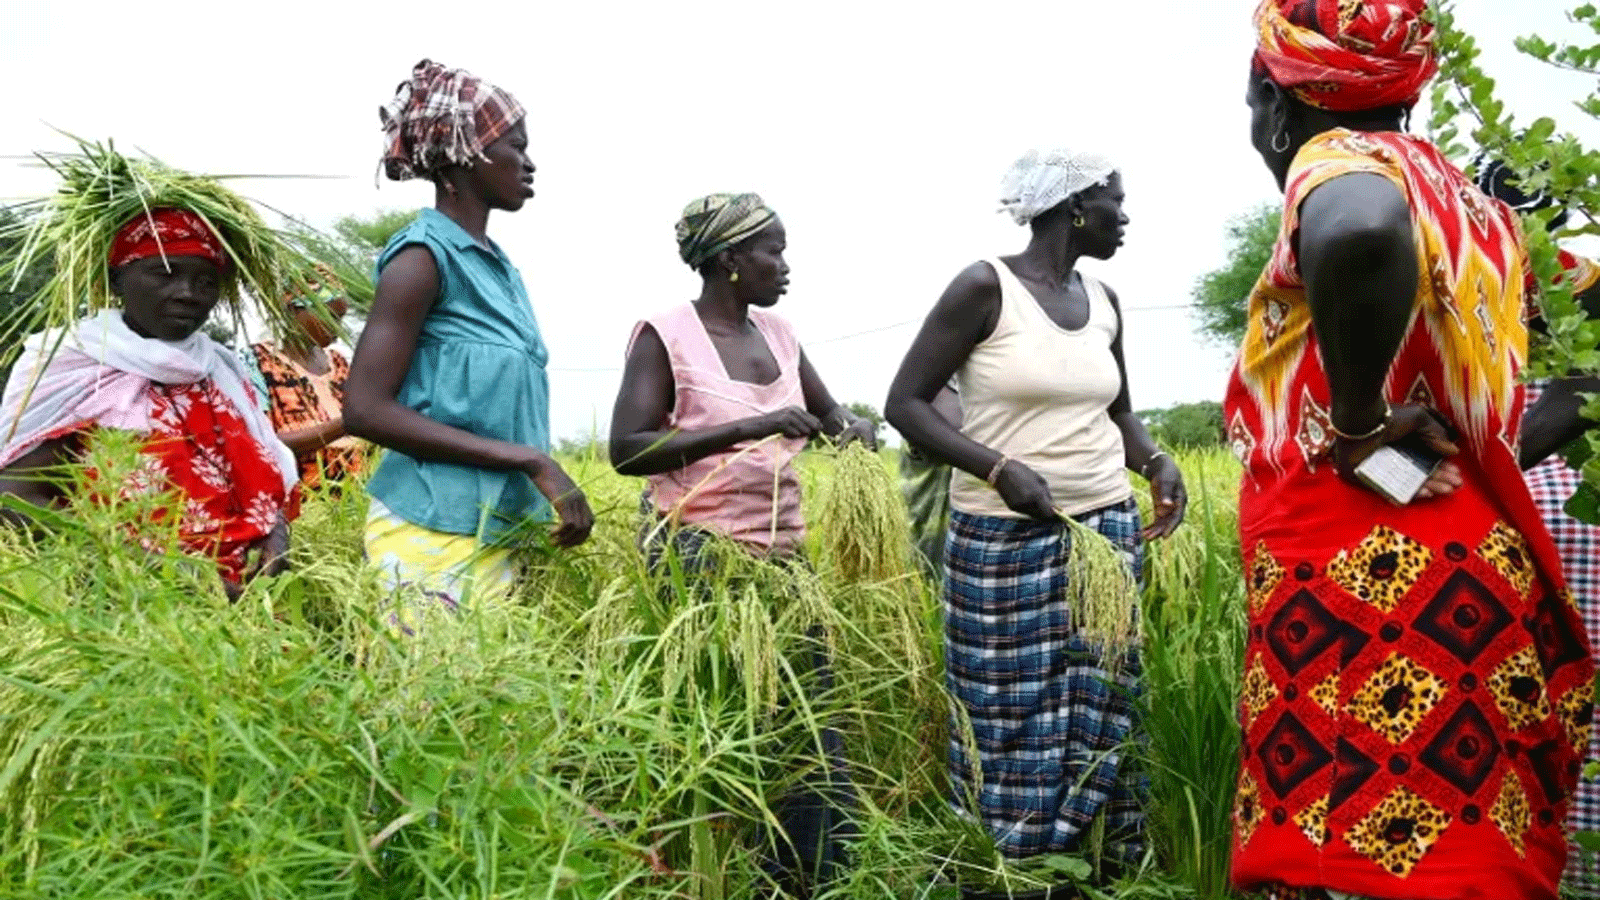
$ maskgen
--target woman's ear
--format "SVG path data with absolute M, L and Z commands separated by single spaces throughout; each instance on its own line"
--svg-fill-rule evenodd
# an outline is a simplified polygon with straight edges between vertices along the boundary
M 1271 135 L 1289 135 L 1292 125 L 1291 118 L 1292 108 L 1285 90 L 1269 79 L 1262 79 L 1261 89 L 1267 100 L 1268 121 L 1272 129 Z
M 732 247 L 718 252 L 714 257 L 714 274 L 725 280 L 732 280 L 737 271 L 737 252 Z

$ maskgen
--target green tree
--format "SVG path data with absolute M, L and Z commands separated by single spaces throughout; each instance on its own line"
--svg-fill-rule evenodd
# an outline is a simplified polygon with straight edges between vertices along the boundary
M 1247 299 L 1268 262 L 1280 227 L 1281 211 L 1276 205 L 1265 204 L 1234 218 L 1228 225 L 1228 256 L 1225 266 L 1198 277 L 1191 293 L 1200 332 L 1214 343 L 1231 349 L 1239 344 L 1244 334 L 1247 320 Z
M 1223 443 L 1224 435 L 1222 405 L 1214 400 L 1178 404 L 1162 409 L 1138 412 L 1156 442 L 1165 447 L 1189 449 L 1218 446 Z
M 48 252 L 36 254 L 25 269 L 19 272 L 17 266 L 22 249 L 24 218 L 12 208 L 0 205 L 0 321 L 9 321 L 13 310 L 23 302 L 37 293 L 51 277 L 52 265 Z
M 1432 93 L 1431 131 L 1437 144 L 1451 157 L 1465 160 L 1476 147 L 1509 165 L 1526 191 L 1545 191 L 1573 213 L 1567 227 L 1553 235 L 1546 229 L 1552 210 L 1530 215 L 1525 230 L 1532 269 L 1543 285 L 1541 303 L 1549 334 L 1536 345 L 1529 368 L 1533 378 L 1567 374 L 1600 375 L 1600 321 L 1592 321 L 1569 287 L 1558 283 L 1557 241 L 1584 234 L 1600 234 L 1600 150 L 1586 148 L 1571 133 L 1558 133 L 1557 122 L 1545 116 L 1523 125 L 1495 95 L 1496 83 L 1478 64 L 1480 52 L 1475 39 L 1456 28 L 1451 4 L 1445 1 L 1435 10 L 1441 68 Z M 1515 43 L 1520 52 L 1554 67 L 1589 76 L 1590 93 L 1573 104 L 1590 117 L 1600 119 L 1600 72 L 1600 10 L 1591 2 L 1571 9 L 1568 19 L 1593 31 L 1597 42 L 1585 45 L 1554 42 L 1536 35 L 1519 37 Z M 1600 522 L 1600 429 L 1592 429 L 1577 456 L 1585 482 L 1567 507 L 1575 516 Z M 1592 398 L 1583 411 L 1587 417 L 1600 420 L 1600 398 Z
M 871 404 L 860 402 L 845 403 L 845 408 L 858 417 L 870 421 L 873 427 L 874 436 L 877 441 L 881 442 L 883 437 L 883 431 L 886 421 L 880 412 Z
M 356 309 L 363 311 L 370 306 L 374 288 L 372 275 L 378 256 L 391 237 L 407 225 L 418 214 L 416 209 L 379 209 L 365 216 L 347 215 L 336 220 L 329 232 L 316 231 L 303 223 L 295 223 L 292 228 L 311 254 L 319 261 L 331 267 L 345 284 L 349 299 Z

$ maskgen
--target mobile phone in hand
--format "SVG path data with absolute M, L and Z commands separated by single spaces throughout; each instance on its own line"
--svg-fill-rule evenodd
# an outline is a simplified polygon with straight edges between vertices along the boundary
M 1420 442 L 1403 441 L 1381 446 L 1354 468 L 1354 474 L 1364 484 L 1395 505 L 1402 506 L 1409 503 L 1443 461 L 1444 457 Z

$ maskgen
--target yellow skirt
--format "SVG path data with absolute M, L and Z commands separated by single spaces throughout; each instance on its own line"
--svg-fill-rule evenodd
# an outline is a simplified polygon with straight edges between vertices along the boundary
M 485 546 L 474 536 L 445 533 L 422 528 L 395 515 L 375 497 L 370 502 L 363 538 L 366 557 L 376 568 L 390 596 L 388 614 L 391 625 L 408 634 L 414 633 L 424 617 L 441 610 L 454 613 L 477 604 L 493 603 L 507 598 L 515 581 L 511 550 Z

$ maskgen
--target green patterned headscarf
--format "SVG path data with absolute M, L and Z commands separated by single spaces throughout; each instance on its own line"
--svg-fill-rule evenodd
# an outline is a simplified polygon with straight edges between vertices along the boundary
M 708 260 L 723 250 L 735 245 L 758 232 L 777 216 L 756 193 L 718 193 L 699 198 L 686 205 L 676 226 L 676 236 L 681 258 L 691 267 L 697 270 Z

